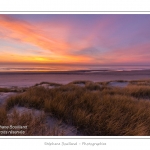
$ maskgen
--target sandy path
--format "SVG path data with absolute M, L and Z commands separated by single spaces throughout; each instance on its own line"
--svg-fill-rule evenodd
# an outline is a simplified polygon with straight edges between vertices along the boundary
M 66 136 L 78 136 L 83 134 L 78 133 L 76 128 L 74 126 L 68 125 L 64 123 L 60 120 L 59 120 L 51 115 L 52 116 L 47 116 L 45 122 L 48 126 L 49 127 L 52 129 L 54 128 L 58 128 L 56 129 L 61 132 L 62 130 L 64 134 Z M 20 114 L 27 113 L 31 113 L 33 116 L 38 117 L 40 115 L 44 114 L 44 111 L 42 111 L 34 109 L 30 109 L 25 107 L 21 107 L 15 106 L 15 107 L 11 109 L 8 113 L 8 115 L 11 115 L 14 110 L 15 110 Z
M 6 92 L 8 93 L 2 92 L 0 92 L 0 105 L 3 105 L 7 99 L 9 97 L 15 94 L 17 93 L 11 92 Z

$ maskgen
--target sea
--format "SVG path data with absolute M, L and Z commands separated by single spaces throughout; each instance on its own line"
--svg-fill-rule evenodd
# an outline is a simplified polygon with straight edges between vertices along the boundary
M 63 65 L 51 64 L 18 64 L 0 64 L 0 72 L 46 72 L 63 71 L 87 71 L 94 71 L 92 72 L 101 71 L 125 71 L 142 70 L 150 70 L 150 65 L 78 65 L 74 64 L 70 65 L 62 64 Z

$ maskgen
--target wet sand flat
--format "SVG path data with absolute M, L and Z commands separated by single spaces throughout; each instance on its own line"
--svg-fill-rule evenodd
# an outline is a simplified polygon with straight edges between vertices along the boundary
M 116 80 L 133 80 L 150 79 L 150 70 L 140 70 L 136 71 L 110 71 L 94 72 L 86 71 L 60 72 L 39 73 L 0 73 L 0 87 L 10 87 L 14 86 L 23 87 L 33 86 L 34 84 L 39 83 L 44 81 L 51 82 L 66 84 L 73 81 L 78 80 L 87 80 L 95 82 L 111 81 Z

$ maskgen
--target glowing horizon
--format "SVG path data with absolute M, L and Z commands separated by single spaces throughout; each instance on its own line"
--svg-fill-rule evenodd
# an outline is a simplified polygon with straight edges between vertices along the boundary
M 41 15 L 21 14 L 22 15 L 15 14 L 11 15 L 0 15 L 0 63 L 6 64 L 9 63 L 25 63 L 38 63 L 45 64 L 43 63 L 62 64 L 91 64 L 108 65 L 106 64 L 117 65 L 143 64 L 145 65 L 150 64 L 150 58 L 149 60 L 150 52 L 150 32 L 149 28 L 150 24 L 150 15 L 137 15 L 139 14 L 131 15 L 112 15 L 92 14 L 88 15 L 80 14 L 65 15 L 61 14 L 56 15 L 52 14 L 44 15 L 46 14 Z

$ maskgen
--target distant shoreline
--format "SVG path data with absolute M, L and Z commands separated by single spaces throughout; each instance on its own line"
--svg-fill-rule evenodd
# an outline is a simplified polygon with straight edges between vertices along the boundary
M 121 69 L 123 70 L 119 69 L 121 70 L 117 69 L 116 70 L 114 69 L 109 69 L 105 70 L 107 69 L 103 69 L 101 70 L 74 70 L 58 71 L 0 71 L 0 74 L 11 74 L 9 73 L 14 74 L 64 74 L 68 73 L 66 74 L 79 73 L 102 73 L 109 72 L 107 73 L 118 72 L 124 72 L 122 73 L 127 72 L 137 72 L 146 71 L 146 72 L 150 71 L 150 69 L 132 69 L 134 70 L 130 69 Z

